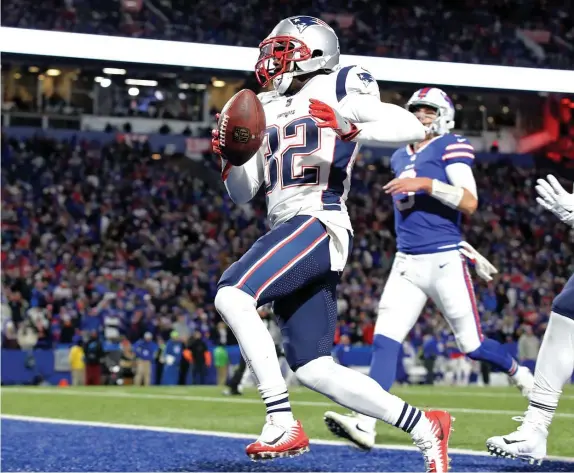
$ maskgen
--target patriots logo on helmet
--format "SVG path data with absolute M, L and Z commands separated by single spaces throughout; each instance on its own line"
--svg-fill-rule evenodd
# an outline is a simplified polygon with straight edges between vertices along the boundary
M 317 25 L 328 27 L 328 24 L 321 20 L 317 18 L 309 16 L 299 16 L 288 19 L 292 24 L 297 27 L 299 33 L 302 33 L 307 27 Z
M 365 87 L 368 87 L 369 84 L 375 82 L 374 78 L 369 72 L 365 71 L 366 72 L 358 73 L 357 75 L 360 80 L 361 80 Z

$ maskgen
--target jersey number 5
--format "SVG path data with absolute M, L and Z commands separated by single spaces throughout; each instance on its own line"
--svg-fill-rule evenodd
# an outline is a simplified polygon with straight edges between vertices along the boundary
M 265 180 L 266 194 L 273 192 L 279 181 L 282 189 L 290 187 L 308 185 L 319 185 L 319 166 L 301 165 L 299 173 L 295 169 L 295 158 L 312 155 L 318 151 L 321 147 L 320 131 L 313 119 L 309 117 L 302 117 L 291 122 L 283 128 L 282 137 L 280 136 L 281 132 L 277 125 L 270 126 L 266 129 L 264 138 L 267 148 L 264 155 L 266 164 Z M 285 140 L 297 138 L 294 144 L 290 144 L 279 154 L 278 150 L 280 138 Z
M 396 200 L 395 204 L 398 210 L 401 211 L 407 210 L 413 207 L 415 203 L 415 192 L 410 192 L 407 196 L 401 199 Z M 407 178 L 416 178 L 416 173 L 415 169 L 410 169 L 402 172 L 398 177 L 398 179 Z

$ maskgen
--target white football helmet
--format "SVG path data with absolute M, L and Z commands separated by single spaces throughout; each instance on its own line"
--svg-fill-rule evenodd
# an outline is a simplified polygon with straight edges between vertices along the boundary
M 424 105 L 431 107 L 437 110 L 437 118 L 428 128 L 429 132 L 441 135 L 448 133 L 455 125 L 455 110 L 452 101 L 445 92 L 437 88 L 426 87 L 416 91 L 407 102 L 406 108 L 413 113 L 417 106 Z
M 272 79 L 275 90 L 280 94 L 284 94 L 291 84 L 293 77 L 321 70 L 333 71 L 339 63 L 340 49 L 337 35 L 329 25 L 320 19 L 309 16 L 296 16 L 285 19 L 278 23 L 269 36 L 259 45 L 260 55 L 254 70 L 258 81 L 264 88 Z

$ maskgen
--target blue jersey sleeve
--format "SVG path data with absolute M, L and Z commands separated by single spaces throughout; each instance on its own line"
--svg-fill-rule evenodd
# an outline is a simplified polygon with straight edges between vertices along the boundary
M 455 163 L 463 163 L 473 167 L 475 159 L 474 149 L 471 143 L 463 136 L 455 134 L 448 134 L 443 137 L 444 148 L 442 152 L 442 160 L 445 166 Z
M 398 173 L 397 172 L 399 164 L 398 162 L 403 151 L 402 147 L 399 149 L 395 150 L 390 159 L 390 166 L 393 177 L 398 177 Z

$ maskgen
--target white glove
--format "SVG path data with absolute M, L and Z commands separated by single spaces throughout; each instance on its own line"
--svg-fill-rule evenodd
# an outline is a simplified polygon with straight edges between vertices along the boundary
M 561 220 L 565 223 L 574 227 L 574 195 L 567 192 L 553 175 L 547 175 L 547 181 L 543 179 L 538 179 L 535 188 L 540 197 L 537 197 L 536 200 L 541 206 L 555 214 Z
M 463 241 L 464 242 L 459 243 L 459 249 L 460 253 L 470 260 L 471 263 L 474 264 L 477 275 L 482 279 L 488 282 L 492 281 L 493 279 L 491 275 L 499 272 L 492 264 L 467 242 Z

